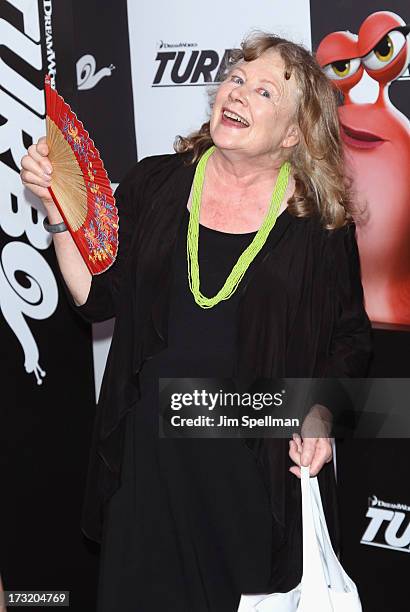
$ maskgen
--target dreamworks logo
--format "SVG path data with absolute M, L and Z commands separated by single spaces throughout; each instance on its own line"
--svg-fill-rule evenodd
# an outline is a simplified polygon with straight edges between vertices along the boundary
M 361 543 L 378 547 L 387 548 L 393 550 L 410 553 L 410 506 L 405 504 L 385 502 L 373 495 L 369 500 L 369 507 L 365 516 L 370 519 L 370 521 L 361 539 Z
M 203 86 L 215 83 L 219 83 L 224 77 L 227 67 L 234 61 L 234 57 L 237 52 L 235 49 L 227 49 L 221 52 L 211 49 L 207 49 L 201 50 L 195 49 L 193 50 L 178 50 L 180 51 L 162 50 L 158 50 L 155 60 L 157 62 L 152 87 L 198 86 Z
M 198 47 L 198 43 L 192 42 L 184 42 L 172 43 L 161 40 L 158 43 L 158 48 L 162 49 L 169 48 L 189 48 Z

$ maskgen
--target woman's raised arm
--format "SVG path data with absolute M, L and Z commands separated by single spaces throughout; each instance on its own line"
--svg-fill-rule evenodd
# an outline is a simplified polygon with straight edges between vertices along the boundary
M 68 231 L 52 235 L 63 285 L 70 303 L 77 313 L 90 322 L 104 321 L 116 316 L 119 292 L 124 274 L 131 241 L 137 222 L 137 210 L 143 183 L 146 177 L 146 170 L 151 168 L 148 157 L 133 166 L 117 188 L 115 196 L 119 217 L 119 243 L 117 256 L 113 264 L 103 273 L 92 276 Z M 27 155 L 22 158 L 21 181 L 36 195 L 41 198 L 47 212 L 50 224 L 62 222 L 62 218 L 47 189 L 51 182 L 50 178 L 51 164 L 47 157 L 48 149 L 45 138 L 41 138 L 37 144 L 30 147 Z
M 53 201 L 47 188 L 51 185 L 52 166 L 47 156 L 49 151 L 45 137 L 41 137 L 37 143 L 30 146 L 26 155 L 21 160 L 22 169 L 20 174 L 23 184 L 41 199 L 46 210 L 50 225 L 63 222 L 62 217 Z M 89 293 L 91 282 L 91 275 L 69 232 L 64 232 L 52 234 L 54 246 L 60 270 L 65 282 L 76 305 L 81 305 L 85 303 Z

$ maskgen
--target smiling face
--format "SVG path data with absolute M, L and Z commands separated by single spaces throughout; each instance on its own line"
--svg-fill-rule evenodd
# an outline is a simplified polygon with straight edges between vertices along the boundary
M 287 80 L 284 75 L 286 70 L 283 60 L 275 50 L 265 51 L 257 60 L 249 62 L 242 61 L 231 70 L 223 83 L 219 86 L 212 111 L 210 123 L 210 131 L 213 141 L 218 148 L 243 155 L 268 157 L 274 159 L 281 159 L 284 155 L 285 151 L 297 144 L 299 137 L 299 132 L 295 116 L 298 97 L 297 85 L 293 75 Z

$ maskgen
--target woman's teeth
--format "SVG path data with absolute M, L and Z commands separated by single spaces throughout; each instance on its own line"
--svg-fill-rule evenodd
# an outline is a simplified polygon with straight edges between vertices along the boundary
M 228 118 L 241 123 L 246 127 L 249 127 L 249 123 L 243 118 L 239 115 L 230 111 L 224 109 L 223 113 L 224 117 Z

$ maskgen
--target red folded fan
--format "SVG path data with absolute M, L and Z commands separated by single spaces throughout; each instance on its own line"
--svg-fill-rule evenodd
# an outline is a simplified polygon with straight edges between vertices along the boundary
M 118 247 L 118 214 L 109 179 L 98 151 L 82 123 L 64 100 L 51 85 L 49 76 L 45 77 L 47 143 L 49 147 L 49 158 L 53 168 L 52 179 L 49 191 L 92 275 L 101 273 L 111 266 L 115 259 Z

